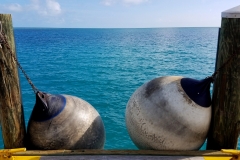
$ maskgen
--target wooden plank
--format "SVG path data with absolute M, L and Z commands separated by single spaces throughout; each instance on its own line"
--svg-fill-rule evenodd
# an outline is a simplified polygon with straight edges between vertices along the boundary
M 223 153 L 219 151 L 209 151 L 211 150 L 205 151 L 167 151 L 145 150 L 51 150 L 43 151 L 33 150 L 35 151 L 30 151 L 18 153 L 15 153 L 13 157 L 16 160 L 57 160 L 67 159 L 72 160 L 88 160 L 92 159 L 101 160 L 106 160 L 110 159 L 117 160 L 124 160 L 128 159 L 135 160 L 154 160 L 158 159 L 165 160 L 184 160 L 182 159 L 191 160 L 228 160 L 233 159 L 233 154 Z
M 72 160 L 107 160 L 184 160 L 185 159 L 190 160 L 204 160 L 204 158 L 202 157 L 195 157 L 181 156 L 175 157 L 177 156 L 152 156 L 134 155 L 136 156 L 130 155 L 123 156 L 125 155 L 118 156 L 120 155 L 103 155 L 97 156 L 83 155 L 81 156 L 70 156 L 66 157 L 62 156 L 63 157 L 57 156 L 51 156 L 45 157 L 47 156 L 40 157 L 40 160 L 63 160 L 67 159 Z
M 18 68 L 16 63 L 10 53 L 6 43 L 2 43 L 0 49 L 0 119 L 2 127 L 2 132 L 4 144 L 4 148 L 17 148 L 24 147 L 25 135 L 26 134 L 25 123 L 23 113 L 23 109 L 21 95 L 19 80 L 18 73 Z M 5 36 L 11 50 L 12 50 L 12 54 L 16 57 L 14 37 L 13 32 L 11 14 L 0 14 L 1 27 L 0 30 L 4 32 L 0 34 Z
M 14 154 L 14 155 L 23 156 L 28 156 L 26 155 L 33 156 L 61 156 L 68 155 L 66 156 L 73 155 L 149 155 L 168 156 L 214 156 L 218 157 L 223 156 L 231 156 L 232 154 L 220 152 L 221 151 L 214 151 L 209 150 L 199 151 L 167 151 L 147 150 L 98 150 L 92 149 L 90 150 L 85 149 L 81 150 L 45 150 L 47 151 L 41 150 L 29 150 L 25 152 L 19 152 Z

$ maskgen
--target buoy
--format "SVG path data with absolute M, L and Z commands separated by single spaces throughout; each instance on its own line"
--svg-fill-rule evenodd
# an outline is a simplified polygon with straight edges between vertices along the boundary
M 39 92 L 36 95 L 36 102 L 29 120 L 27 131 L 27 139 L 28 137 L 27 148 L 30 149 L 40 149 L 44 150 L 65 149 L 101 149 L 104 147 L 105 139 L 105 130 L 103 122 L 99 114 L 94 107 L 87 102 L 77 97 L 68 95 L 53 95 L 45 93 Z
M 211 117 L 211 107 L 210 86 L 212 81 L 212 77 L 202 80 L 198 80 L 176 76 L 168 76 L 156 78 L 144 84 L 135 91 L 128 101 L 126 109 L 125 117 L 127 129 L 130 137 L 136 146 L 140 149 L 169 150 L 197 150 L 204 144 L 209 129 Z

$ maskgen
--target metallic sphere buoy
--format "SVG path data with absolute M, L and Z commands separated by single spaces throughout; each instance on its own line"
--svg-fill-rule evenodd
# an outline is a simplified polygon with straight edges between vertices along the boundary
M 101 149 L 104 147 L 105 139 L 105 130 L 103 122 L 99 114 L 94 107 L 87 102 L 77 97 L 68 95 L 53 95 L 45 93 L 39 92 L 36 95 L 36 103 L 33 109 L 31 116 L 29 120 L 27 131 L 27 149 L 41 149 L 45 150 L 62 149 Z
M 125 117 L 127 129 L 130 137 L 136 146 L 140 149 L 169 150 L 197 150 L 204 144 L 209 129 L 211 117 L 211 106 L 210 85 L 212 81 L 212 77 L 202 80 L 198 80 L 176 76 L 168 76 L 156 78 L 144 84 L 135 91 L 128 101 L 126 109 Z

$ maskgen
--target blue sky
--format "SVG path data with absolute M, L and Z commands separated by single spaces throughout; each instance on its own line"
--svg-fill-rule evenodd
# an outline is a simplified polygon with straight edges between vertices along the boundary
M 139 28 L 162 27 L 220 27 L 221 21 L 221 12 L 240 5 L 240 0 L 1 0 L 0 7 L 0 13 L 8 14 L 12 14 L 13 24 L 14 27 L 46 27 L 69 28 Z

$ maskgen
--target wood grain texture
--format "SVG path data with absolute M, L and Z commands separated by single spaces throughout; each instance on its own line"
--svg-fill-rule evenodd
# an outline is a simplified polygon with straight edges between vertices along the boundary
M 16 63 L 4 44 L 2 44 L 0 50 L 0 117 L 2 128 L 2 132 L 4 144 L 4 148 L 15 148 L 24 147 L 25 136 L 26 132 L 23 111 L 19 81 L 18 70 Z M 0 20 L 2 23 L 2 29 L 5 35 L 13 53 L 16 56 L 14 37 L 12 25 L 12 19 L 10 14 L 0 14 Z
M 130 159 L 139 160 L 154 159 L 175 160 L 180 160 L 186 159 L 191 160 L 218 159 L 226 159 L 231 160 L 229 159 L 233 158 L 232 154 L 220 152 L 220 151 L 209 150 L 201 151 L 169 151 L 147 150 L 106 150 L 90 149 L 92 150 L 86 149 L 81 150 L 30 150 L 23 152 L 14 153 L 13 155 L 15 156 L 32 157 L 37 157 L 36 159 L 70 159 L 85 159 L 83 160 L 92 159 L 100 159 L 98 160 L 107 159 L 117 159 L 115 160 L 122 159 Z
M 25 152 L 20 152 L 14 153 L 14 155 L 19 156 L 61 156 L 80 155 L 146 155 L 144 156 L 149 155 L 168 156 L 213 156 L 218 157 L 231 156 L 232 154 L 220 152 L 221 151 L 212 150 L 208 150 L 202 151 L 204 150 L 198 151 L 170 151 L 146 150 L 109 150 L 89 149 L 83 149 L 81 150 L 28 150 Z
M 40 157 L 40 160 L 76 160 L 205 160 L 204 157 L 198 157 L 180 156 L 156 156 L 138 155 L 120 155 L 122 156 L 116 155 L 81 155 L 82 156 L 76 155 L 78 156 L 44 156 Z
M 211 127 L 208 138 L 207 149 L 212 149 L 217 150 L 225 148 L 228 149 L 236 149 L 237 145 L 240 128 L 240 19 L 234 18 L 222 18 L 222 22 L 221 27 L 219 39 L 218 50 L 216 65 L 216 70 L 222 66 L 225 62 L 229 60 L 229 61 L 218 73 L 214 82 L 213 93 L 212 108 L 213 106 L 212 115 L 212 122 Z

